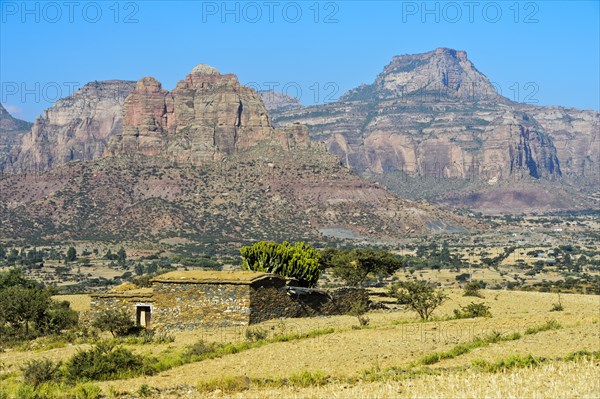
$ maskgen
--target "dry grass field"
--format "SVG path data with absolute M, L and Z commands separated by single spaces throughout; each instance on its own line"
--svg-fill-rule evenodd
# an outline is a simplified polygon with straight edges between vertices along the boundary
M 427 322 L 417 321 L 415 313 L 407 310 L 369 312 L 370 325 L 359 329 L 356 317 L 340 316 L 269 321 L 252 327 L 267 332 L 269 337 L 282 334 L 301 333 L 334 328 L 327 333 L 310 338 L 300 338 L 284 342 L 272 342 L 242 351 L 173 368 L 156 375 L 96 383 L 107 397 L 139 397 L 138 393 L 158 397 L 313 398 L 375 398 L 420 397 L 424 398 L 509 397 L 600 397 L 600 364 L 598 358 L 568 361 L 563 358 L 577 351 L 600 351 L 600 297 L 571 294 L 561 296 L 564 312 L 549 312 L 557 298 L 556 294 L 512 291 L 482 291 L 485 298 L 464 297 L 460 290 L 447 290 L 450 298 L 434 312 L 435 319 Z M 200 339 L 210 342 L 241 342 L 245 340 L 245 328 L 226 328 L 192 332 L 174 333 L 175 341 L 169 344 L 126 345 L 135 352 L 159 357 L 182 350 Z M 66 360 L 80 349 L 89 346 L 68 344 L 64 347 L 47 350 L 7 350 L 0 355 L 3 373 L 17 373 L 21 366 L 32 359 Z M 479 337 L 488 337 L 496 332 L 507 336 L 517 331 L 521 334 L 519 338 L 490 343 L 430 364 L 424 364 L 422 359 L 435 353 L 448 352 L 458 345 L 471 343 Z M 452 310 L 474 301 L 487 303 L 491 310 L 493 318 L 451 319 Z M 476 366 L 481 360 L 490 364 L 514 355 L 525 357 L 531 355 L 540 362 L 488 372 Z M 71 302 L 76 310 L 85 310 L 90 304 L 86 295 L 60 296 Z M 543 325 L 550 320 L 557 320 L 559 328 L 527 334 L 528 329 Z

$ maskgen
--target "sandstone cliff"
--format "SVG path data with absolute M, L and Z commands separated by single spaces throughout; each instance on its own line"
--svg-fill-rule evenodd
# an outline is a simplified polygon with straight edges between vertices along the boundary
M 124 116 L 122 132 L 113 138 L 107 151 L 111 156 L 136 154 L 151 155 L 162 155 L 172 161 L 185 164 L 200 164 L 219 160 L 224 156 L 249 149 L 262 141 L 275 141 L 280 143 L 286 148 L 297 146 L 308 147 L 310 143 L 307 130 L 295 125 L 276 131 L 271 124 L 270 118 L 259 94 L 251 88 L 240 85 L 236 76 L 231 74 L 222 75 L 215 68 L 205 65 L 199 65 L 169 93 L 154 78 L 148 77 L 141 79 L 126 100 L 123 108 Z
M 96 158 L 102 155 L 110 137 L 121 131 L 123 101 L 134 87 L 134 82 L 113 80 L 88 83 L 70 96 L 57 101 L 54 105 L 37 118 L 30 132 L 24 136 L 15 163 L 8 169 L 14 172 L 42 171 L 76 160 L 88 160 Z
M 7 165 L 11 165 L 14 160 L 14 157 L 20 146 L 23 136 L 31 129 L 32 123 L 14 118 L 0 103 L 0 173 L 4 170 Z

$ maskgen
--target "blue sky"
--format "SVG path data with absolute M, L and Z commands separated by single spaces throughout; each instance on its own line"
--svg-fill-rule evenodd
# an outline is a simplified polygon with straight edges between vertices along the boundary
M 215 1 L 75 1 L 26 2 L 0 0 L 0 101 L 18 117 L 32 120 L 59 97 L 68 95 L 72 89 L 94 80 L 116 79 L 137 80 L 144 76 L 155 76 L 169 91 L 198 63 L 207 63 L 224 72 L 237 74 L 241 82 L 257 88 L 287 88 L 289 95 L 299 93 L 304 105 L 333 100 L 362 82 L 370 83 L 394 55 L 418 53 L 442 47 L 465 50 L 477 68 L 491 79 L 505 96 L 517 101 L 536 102 L 540 105 L 560 105 L 599 110 L 600 106 L 600 2 L 596 1 L 471 1 L 440 2 L 282 1 L 229 2 Z

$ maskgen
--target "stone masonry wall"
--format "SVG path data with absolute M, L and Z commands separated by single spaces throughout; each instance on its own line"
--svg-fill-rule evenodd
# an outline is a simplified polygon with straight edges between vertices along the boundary
M 181 331 L 198 329 L 203 327 L 216 326 L 248 325 L 250 316 L 250 289 L 248 285 L 240 284 L 205 284 L 160 282 L 153 283 L 154 300 L 156 305 L 152 316 L 154 328 L 158 330 Z
M 105 296 L 92 296 L 89 314 L 89 322 L 91 322 L 97 315 L 106 310 L 114 310 L 118 311 L 122 309 L 125 309 L 134 323 L 136 322 L 136 304 L 150 304 L 154 301 L 150 295 L 141 297 L 137 296 L 130 296 L 107 295 Z
M 367 290 L 357 288 L 341 288 L 328 291 L 314 290 L 309 294 L 296 294 L 288 293 L 284 286 L 253 286 L 250 293 L 251 303 L 250 323 L 256 323 L 275 318 L 310 317 L 322 315 L 336 315 L 348 313 L 356 302 L 367 304 L 369 300 Z

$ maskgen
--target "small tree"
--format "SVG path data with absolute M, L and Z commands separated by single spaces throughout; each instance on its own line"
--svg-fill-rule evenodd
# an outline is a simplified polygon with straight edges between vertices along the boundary
M 67 262 L 72 262 L 76 260 L 77 256 L 77 252 L 75 248 L 73 247 L 69 247 L 67 251 L 67 253 L 66 258 Z
M 143 275 L 145 271 L 144 265 L 140 263 L 139 263 L 135 266 L 134 270 L 136 275 L 139 276 Z
M 116 310 L 110 309 L 106 309 L 95 318 L 92 325 L 102 331 L 109 331 L 114 337 L 127 335 L 130 330 L 135 326 L 131 318 L 124 309 Z
M 374 274 L 382 276 L 389 276 L 399 269 L 403 267 L 403 260 L 399 257 L 386 251 L 369 249 L 353 249 L 349 251 L 341 251 L 330 256 L 329 264 L 333 269 L 333 274 L 344 280 L 348 285 L 355 286 L 362 285 L 367 277 Z
M 361 301 L 356 301 L 352 306 L 348 314 L 356 317 L 359 323 L 360 328 L 361 327 L 369 325 L 370 319 L 364 315 L 368 312 L 368 305 Z
M 127 256 L 126 252 L 124 248 L 120 248 L 117 254 L 117 257 L 119 265 L 124 266 L 127 258 Z
M 417 312 L 422 320 L 428 320 L 432 313 L 447 297 L 441 290 L 437 290 L 425 281 L 403 281 L 391 285 L 388 292 L 389 296 L 396 298 L 400 304 L 408 305 L 412 309 Z
M 486 285 L 485 282 L 481 281 L 471 281 L 466 284 L 464 288 L 464 292 L 463 296 L 472 296 L 476 297 L 483 298 L 483 296 L 480 291 L 480 289 L 484 289 Z

